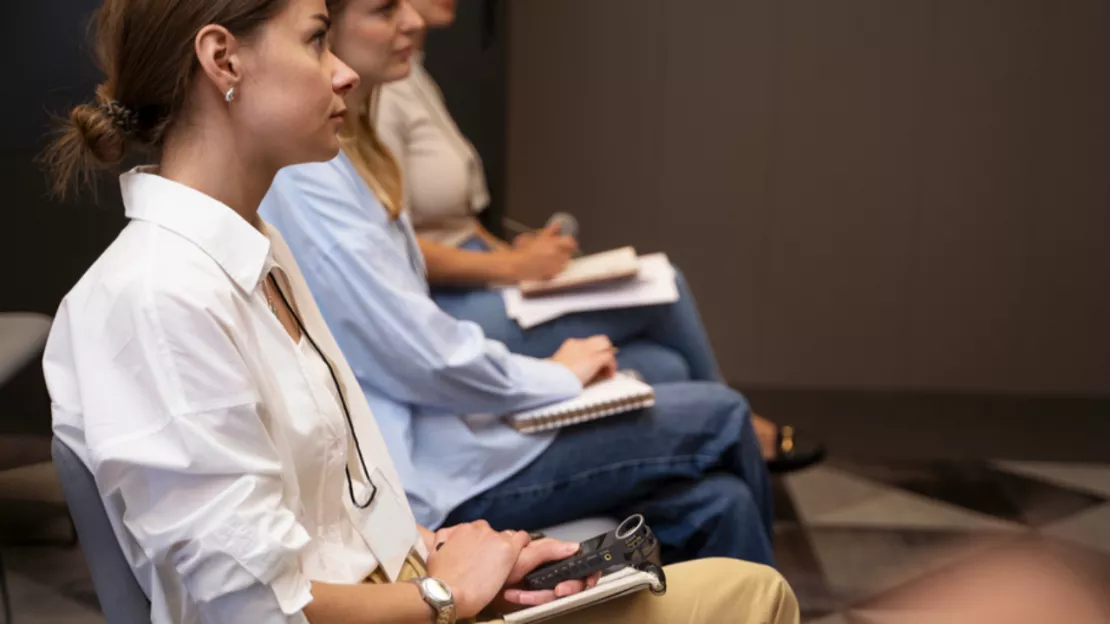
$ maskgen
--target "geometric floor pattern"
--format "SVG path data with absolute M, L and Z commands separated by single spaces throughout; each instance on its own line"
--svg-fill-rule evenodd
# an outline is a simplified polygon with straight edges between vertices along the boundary
M 1110 588 L 1110 465 L 1027 462 L 884 462 L 866 463 L 832 460 L 812 469 L 776 480 L 776 555 L 779 567 L 790 582 L 803 606 L 803 621 L 812 624 L 884 624 L 908 621 L 898 617 L 898 597 L 943 573 L 1018 540 L 1039 539 L 1075 554 L 1103 574 Z M 79 548 L 54 546 L 0 548 L 18 624 L 91 624 L 104 622 Z M 35 518 L 37 534 L 52 542 L 64 541 L 68 531 L 59 492 L 51 490 L 52 468 L 41 467 L 43 484 L 34 487 L 37 500 L 14 505 L 10 499 L 3 501 L 4 517 L 22 515 Z M 36 483 L 26 473 L 20 483 Z
M 907 620 L 898 611 L 899 598 L 941 574 L 953 571 L 999 549 L 1031 540 L 1080 560 L 1110 585 L 1110 464 L 969 461 L 953 462 L 889 462 L 861 463 L 835 460 L 776 481 L 776 552 L 779 568 L 791 583 L 803 607 L 803 622 L 814 624 L 882 624 Z

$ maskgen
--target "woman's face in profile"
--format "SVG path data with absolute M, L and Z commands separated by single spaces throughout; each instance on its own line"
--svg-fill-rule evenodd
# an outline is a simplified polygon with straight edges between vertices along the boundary
M 415 48 L 416 38 L 424 28 L 423 21 L 407 0 L 349 0 L 344 9 L 337 17 L 332 29 L 331 42 L 336 55 L 357 72 L 365 86 L 379 85 L 404 78 L 411 71 L 411 61 Z
M 324 0 L 290 0 L 285 9 L 260 28 L 258 32 L 245 42 L 239 53 L 243 66 L 243 81 L 230 105 L 236 118 L 236 126 L 246 128 L 250 142 L 264 158 L 278 168 L 292 164 L 332 159 L 339 151 L 338 132 L 343 123 L 346 106 L 342 97 L 359 83 L 356 73 L 336 57 L 328 47 L 328 29 L 329 19 Z

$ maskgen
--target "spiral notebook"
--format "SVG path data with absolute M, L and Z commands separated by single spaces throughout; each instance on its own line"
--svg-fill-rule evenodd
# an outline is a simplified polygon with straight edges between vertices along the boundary
M 656 402 L 653 388 L 639 379 L 634 373 L 620 372 L 609 379 L 590 385 L 578 397 L 555 404 L 506 416 L 506 423 L 523 433 L 533 433 L 551 430 L 653 406 Z

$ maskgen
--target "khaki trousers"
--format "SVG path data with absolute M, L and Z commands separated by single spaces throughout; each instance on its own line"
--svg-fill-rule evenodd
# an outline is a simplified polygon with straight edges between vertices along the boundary
M 704 559 L 665 567 L 668 584 L 667 594 L 657 597 L 646 591 L 588 608 L 548 621 L 553 624 L 798 624 L 800 615 L 797 600 L 781 574 L 769 567 L 730 559 Z M 487 624 L 501 624 L 503 620 L 491 620 Z

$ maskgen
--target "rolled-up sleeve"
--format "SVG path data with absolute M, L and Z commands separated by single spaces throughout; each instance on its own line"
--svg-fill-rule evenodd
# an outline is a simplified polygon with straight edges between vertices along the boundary
M 506 413 L 531 408 L 576 396 L 583 388 L 572 371 L 555 362 L 513 354 L 501 343 L 487 338 L 478 324 L 458 320 L 441 310 L 430 297 L 405 250 L 376 219 L 373 211 L 383 211 L 380 205 L 359 206 L 357 194 L 348 189 L 351 182 L 333 173 L 319 176 L 320 168 L 299 167 L 283 171 L 275 188 L 280 196 L 266 216 L 290 230 L 287 238 L 329 326 L 364 388 L 398 401 L 453 413 Z
M 312 599 L 310 582 L 301 571 L 300 554 L 310 537 L 284 502 L 285 472 L 294 468 L 283 463 L 265 424 L 267 416 L 247 366 L 221 321 L 189 297 L 188 285 L 178 285 L 180 292 L 151 291 L 150 284 L 137 284 L 114 299 L 99 328 L 86 327 L 70 333 L 83 342 L 74 344 L 90 465 L 103 498 L 123 504 L 123 526 L 161 574 L 176 574 L 181 585 L 205 622 L 305 622 L 302 610 Z

